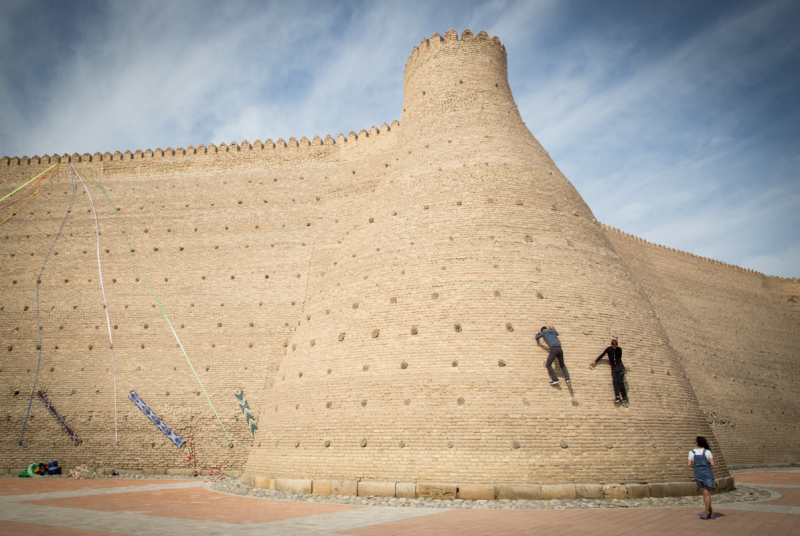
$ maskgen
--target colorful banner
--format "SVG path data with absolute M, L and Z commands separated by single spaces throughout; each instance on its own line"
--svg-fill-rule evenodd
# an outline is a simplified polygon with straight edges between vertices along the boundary
M 135 391 L 131 391 L 128 398 L 143 412 L 145 416 L 149 418 L 151 422 L 179 448 L 183 446 L 186 441 L 176 434 L 157 417 L 147 405 L 138 395 Z
M 236 399 L 239 403 L 241 409 L 245 416 L 248 425 L 254 438 L 256 432 L 258 428 L 253 414 L 249 407 L 242 390 L 238 390 L 235 394 Z
M 71 428 L 57 411 L 47 397 L 43 393 L 42 391 L 38 391 L 37 395 L 49 412 L 59 424 L 64 432 L 68 435 L 74 446 L 78 446 L 83 441 Z

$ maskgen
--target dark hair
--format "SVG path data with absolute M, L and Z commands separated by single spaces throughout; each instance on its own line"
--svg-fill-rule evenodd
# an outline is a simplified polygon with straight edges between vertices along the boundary
M 541 331 L 543 332 L 547 330 L 548 328 L 546 326 L 542 326 Z
M 697 445 L 702 448 L 709 450 L 711 450 L 709 445 L 705 437 L 701 436 L 697 436 L 696 441 Z

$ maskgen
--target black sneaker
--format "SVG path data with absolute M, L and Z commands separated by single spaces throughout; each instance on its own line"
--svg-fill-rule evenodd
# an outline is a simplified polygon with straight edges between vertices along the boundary
M 560 383 L 560 380 L 557 379 L 550 381 L 550 385 L 556 385 Z
M 614 403 L 620 403 L 623 401 L 618 397 L 617 396 L 614 400 Z
M 630 400 L 626 397 L 622 399 L 622 403 L 628 403 L 629 401 Z

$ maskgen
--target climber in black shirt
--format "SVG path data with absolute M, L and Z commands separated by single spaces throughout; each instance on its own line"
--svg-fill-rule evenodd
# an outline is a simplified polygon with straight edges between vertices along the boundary
M 613 339 L 610 346 L 605 349 L 589 366 L 594 367 L 598 361 L 607 355 L 611 366 L 613 385 L 615 392 L 615 403 L 627 403 L 628 399 L 624 382 L 624 378 L 625 368 L 621 360 L 622 352 L 617 340 Z

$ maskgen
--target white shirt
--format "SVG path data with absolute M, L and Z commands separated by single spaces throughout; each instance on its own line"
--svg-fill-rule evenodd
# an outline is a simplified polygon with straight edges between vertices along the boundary
M 693 460 L 695 454 L 701 455 L 702 454 L 704 449 L 700 448 L 698 448 L 690 451 L 688 458 L 689 460 Z M 706 449 L 705 450 L 705 457 L 709 460 L 713 459 L 713 455 L 710 450 Z

